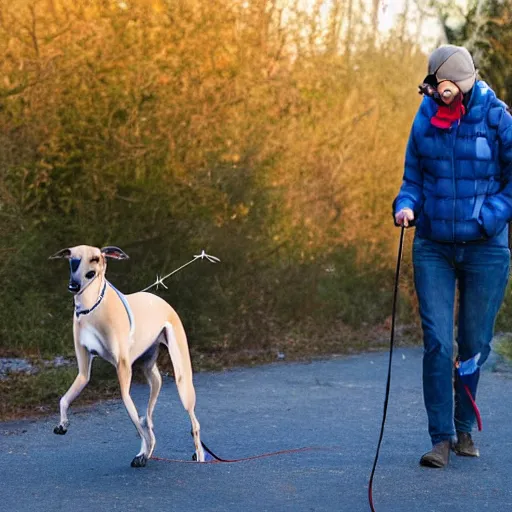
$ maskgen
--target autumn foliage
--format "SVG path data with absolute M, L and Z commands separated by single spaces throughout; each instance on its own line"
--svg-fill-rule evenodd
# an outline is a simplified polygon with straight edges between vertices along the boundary
M 108 0 L 18 0 L 0 3 L 0 278 L 1 282 L 0 343 L 4 348 L 49 351 L 71 351 L 70 298 L 66 291 L 67 269 L 46 257 L 64 246 L 118 244 L 132 257 L 128 262 L 111 264 L 108 277 L 124 292 L 136 291 L 153 282 L 156 273 L 165 273 L 189 260 L 203 248 L 222 259 L 222 264 L 196 263 L 168 282 L 169 290 L 158 291 L 182 314 L 194 349 L 209 352 L 245 347 L 286 350 L 295 338 L 332 333 L 341 351 L 347 330 L 383 325 L 389 314 L 397 236 L 391 217 L 391 203 L 401 181 L 405 143 L 419 99 L 415 88 L 425 73 L 425 55 L 401 32 L 377 37 L 370 18 L 345 9 L 350 2 L 315 2 L 309 10 L 300 8 L 300 3 L 265 0 L 112 1 Z M 413 297 L 406 270 L 403 298 Z

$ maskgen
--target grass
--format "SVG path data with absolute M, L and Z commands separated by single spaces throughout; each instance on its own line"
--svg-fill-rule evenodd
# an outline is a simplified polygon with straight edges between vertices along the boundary
M 512 333 L 505 333 L 500 336 L 498 341 L 496 342 L 494 347 L 497 353 L 504 357 L 507 361 L 512 362 Z
M 43 369 L 38 373 L 33 375 L 25 375 L 17 374 L 4 381 L 0 381 L 0 420 L 8 420 L 23 417 L 41 416 L 58 412 L 60 398 L 67 390 L 76 376 L 77 372 L 75 367 L 59 367 L 61 368 Z M 74 404 L 79 406 L 95 402 L 99 399 L 115 398 L 119 397 L 117 381 L 114 368 L 102 361 L 95 361 L 91 381 Z

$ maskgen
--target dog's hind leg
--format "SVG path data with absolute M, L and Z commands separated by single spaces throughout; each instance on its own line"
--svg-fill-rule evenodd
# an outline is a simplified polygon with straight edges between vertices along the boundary
M 146 416 L 141 422 L 143 426 L 146 426 L 148 431 L 150 442 L 148 458 L 150 458 L 154 450 L 156 442 L 153 429 L 153 421 L 152 417 L 155 405 L 162 386 L 162 378 L 155 362 L 152 365 L 144 366 L 143 371 L 150 388 L 150 396 L 149 398 Z
M 60 435 L 64 435 L 67 431 L 69 424 L 67 413 L 68 409 L 71 404 L 81 392 L 90 380 L 90 374 L 92 361 L 92 357 L 86 349 L 81 345 L 75 342 L 75 349 L 78 367 L 78 374 L 74 381 L 66 393 L 62 397 L 60 401 L 60 420 L 59 425 L 54 428 L 54 433 Z
M 204 462 L 205 456 L 200 437 L 200 425 L 195 415 L 196 394 L 193 383 L 191 362 L 187 342 L 185 331 L 179 319 L 175 320 L 175 327 L 169 322 L 166 323 L 164 329 L 165 340 L 174 367 L 175 379 L 181 401 L 188 413 L 191 421 L 192 433 L 194 440 L 196 461 Z
M 144 467 L 148 461 L 151 441 L 148 432 L 139 419 L 138 413 L 130 394 L 130 388 L 132 377 L 132 370 L 130 362 L 125 358 L 120 358 L 116 368 L 120 385 L 121 395 L 123 401 L 126 409 L 135 427 L 141 438 L 141 448 L 136 457 L 132 460 L 131 465 L 133 467 Z

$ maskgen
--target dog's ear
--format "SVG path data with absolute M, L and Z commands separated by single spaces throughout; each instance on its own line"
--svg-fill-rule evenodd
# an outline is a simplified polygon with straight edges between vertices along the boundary
M 71 256 L 71 250 L 68 248 L 66 248 L 59 251 L 53 255 L 48 258 L 50 259 L 67 258 L 68 260 Z
M 105 255 L 106 257 L 120 260 L 129 259 L 129 256 L 123 251 L 119 248 L 114 246 L 109 246 L 101 248 L 101 253 Z

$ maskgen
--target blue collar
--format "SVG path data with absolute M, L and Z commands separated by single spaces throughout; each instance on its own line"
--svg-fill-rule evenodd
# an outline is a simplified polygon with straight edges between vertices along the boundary
M 93 306 L 91 308 L 79 311 L 75 309 L 75 313 L 77 318 L 81 315 L 86 315 L 90 313 L 96 308 L 98 307 L 102 300 L 104 296 L 106 288 L 107 283 L 106 279 L 102 290 L 97 300 Z

